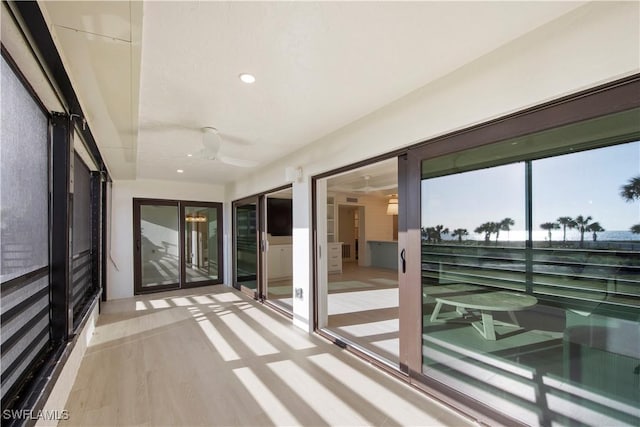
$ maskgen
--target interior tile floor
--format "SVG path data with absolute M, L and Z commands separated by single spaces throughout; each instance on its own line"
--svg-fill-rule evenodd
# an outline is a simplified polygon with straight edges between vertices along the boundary
M 330 274 L 328 280 L 328 314 L 327 329 L 337 335 L 357 345 L 396 366 L 399 364 L 399 311 L 398 274 L 395 270 L 371 267 L 361 267 L 355 263 L 345 262 L 341 273 Z
M 456 426 L 474 425 L 469 420 L 398 380 L 376 369 L 338 347 L 317 336 L 308 334 L 292 326 L 291 321 L 242 294 L 222 285 L 154 294 L 104 303 L 92 340 L 83 360 L 67 404 L 70 417 L 60 425 L 136 425 L 140 426 L 185 425 L 277 426 L 284 425 L 319 426 L 323 425 L 364 426 L 414 425 L 427 426 L 447 425 Z

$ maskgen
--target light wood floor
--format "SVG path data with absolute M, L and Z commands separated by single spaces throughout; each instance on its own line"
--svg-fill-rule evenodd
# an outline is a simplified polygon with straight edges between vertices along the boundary
M 471 425 L 465 418 L 324 340 L 293 327 L 290 321 L 234 290 L 220 285 L 188 290 L 182 290 L 108 302 L 103 305 L 95 332 L 66 406 L 71 418 L 60 425 L 139 425 L 143 426 L 188 425 L 276 426 L 284 425 L 322 426 L 327 425 L 358 426 L 416 425 L 425 426 L 447 425 L 454 426 Z

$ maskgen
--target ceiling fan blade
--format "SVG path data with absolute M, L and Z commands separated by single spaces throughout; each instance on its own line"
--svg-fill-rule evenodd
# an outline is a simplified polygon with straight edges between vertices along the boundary
M 374 187 L 369 187 L 369 190 L 372 191 L 379 191 L 392 189 L 397 188 L 398 185 L 396 184 L 392 184 L 390 185 Z
M 207 160 L 216 160 L 217 158 L 217 153 L 207 148 L 203 148 L 196 153 L 196 157 Z
M 225 156 L 221 155 L 218 155 L 217 158 L 220 162 L 233 166 L 240 167 L 245 167 L 245 168 L 257 166 L 258 162 L 253 160 L 239 159 Z

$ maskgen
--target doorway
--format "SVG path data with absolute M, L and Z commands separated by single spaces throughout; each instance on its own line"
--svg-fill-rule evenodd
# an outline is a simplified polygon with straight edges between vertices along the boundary
M 222 203 L 196 202 L 134 198 L 134 290 L 135 294 L 222 283 Z
M 356 252 L 356 245 L 358 241 L 357 227 L 356 223 L 357 213 L 358 209 L 354 206 L 339 205 L 338 210 L 339 225 L 338 232 L 339 239 L 342 243 L 341 256 L 343 264 L 357 261 Z
M 394 370 L 400 370 L 398 238 L 397 230 L 398 200 L 398 158 L 391 158 L 368 165 L 326 174 L 315 180 L 316 220 L 316 279 L 317 287 L 316 326 L 321 334 L 337 342 L 358 350 Z
M 258 290 L 258 278 L 260 259 L 259 249 L 261 241 L 259 234 L 259 222 L 258 208 L 259 204 L 257 196 L 239 201 L 234 203 L 234 287 L 256 298 L 259 297 Z
M 283 190 L 270 193 L 264 196 L 264 223 L 266 227 L 266 268 L 264 292 L 265 300 L 288 313 L 293 313 L 293 251 L 292 240 L 293 236 L 292 217 L 293 213 L 292 204 L 292 189 L 288 188 Z
M 289 186 L 233 202 L 234 272 L 234 287 L 265 303 L 273 306 L 286 314 L 292 314 L 293 289 L 292 204 L 292 188 Z

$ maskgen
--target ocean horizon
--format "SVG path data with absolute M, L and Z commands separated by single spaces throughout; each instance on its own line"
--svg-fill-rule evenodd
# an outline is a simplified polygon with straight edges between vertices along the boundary
M 597 233 L 597 242 L 612 241 L 640 241 L 640 234 L 635 234 L 627 230 L 611 230 Z M 524 230 L 512 230 L 509 232 L 501 231 L 498 240 L 499 242 L 518 241 L 525 241 L 528 233 Z M 548 241 L 548 232 L 544 230 L 533 230 L 533 241 Z M 566 237 L 566 241 L 580 241 L 580 233 L 576 230 L 567 230 Z M 468 235 L 463 237 L 463 240 L 484 240 L 484 234 L 479 234 L 471 232 Z M 562 229 L 552 231 L 552 241 L 557 242 L 563 240 L 563 234 Z M 593 242 L 593 232 L 584 232 L 584 242 Z M 458 240 L 458 238 L 447 235 L 442 235 L 442 239 L 447 241 Z M 491 234 L 491 241 L 495 241 L 495 234 Z

